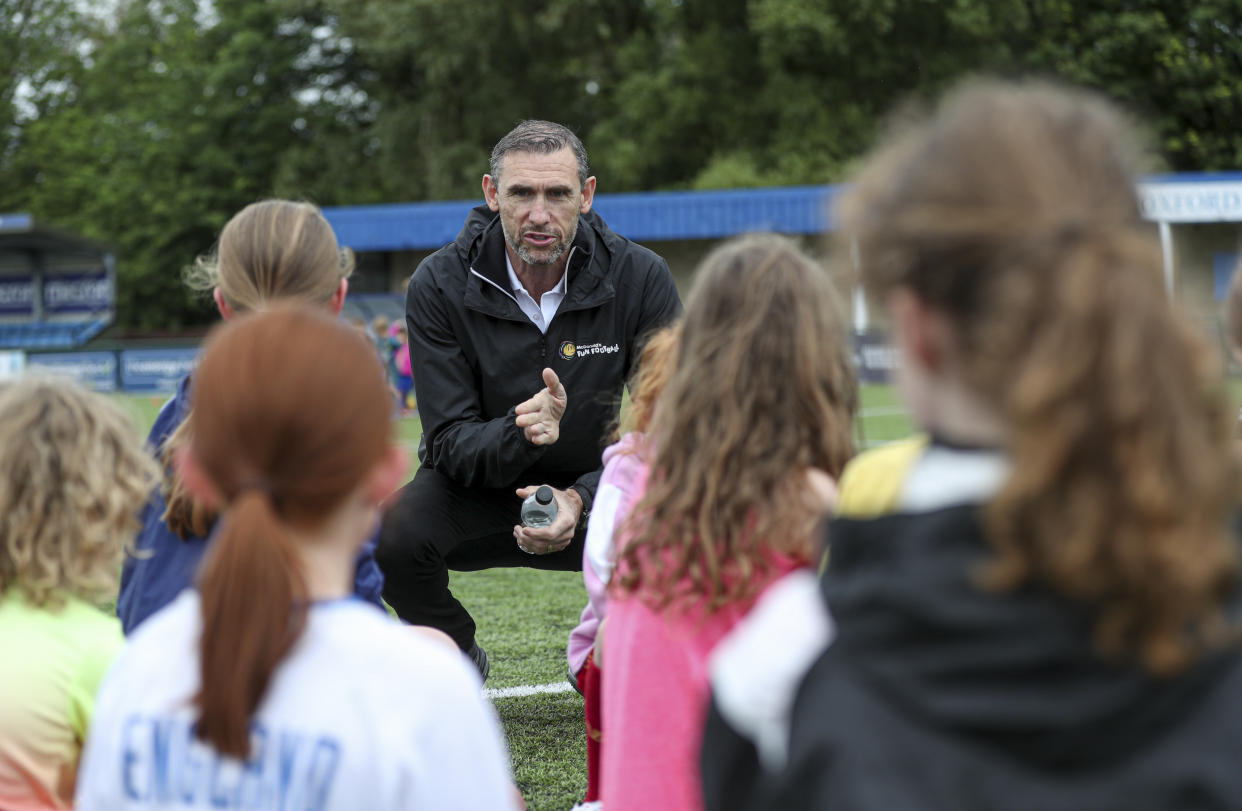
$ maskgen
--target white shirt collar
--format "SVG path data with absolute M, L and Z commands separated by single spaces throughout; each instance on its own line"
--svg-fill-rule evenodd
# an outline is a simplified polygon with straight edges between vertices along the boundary
M 557 285 L 542 295 L 538 303 L 525 288 L 516 274 L 506 250 L 506 265 L 514 300 L 525 315 L 545 334 L 550 324 L 566 294 L 567 286 L 568 260 L 564 272 Z
M 505 251 L 506 267 L 512 291 L 516 296 L 519 292 L 525 292 L 528 296 L 530 295 L 516 274 L 507 250 Z M 548 292 L 563 297 L 567 289 L 567 278 L 569 262 L 567 260 L 565 269 L 558 283 Z

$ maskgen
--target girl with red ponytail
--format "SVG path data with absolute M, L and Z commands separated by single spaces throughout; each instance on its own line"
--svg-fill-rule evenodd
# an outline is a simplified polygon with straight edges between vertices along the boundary
M 177 455 L 178 474 L 197 499 L 219 511 L 223 522 L 200 571 L 198 591 L 188 591 L 138 630 L 100 692 L 100 711 L 84 757 L 78 800 L 80 809 L 176 807 L 349 809 L 510 808 L 514 800 L 497 722 L 482 698 L 478 676 L 455 650 L 407 630 L 351 594 L 356 552 L 378 524 L 380 501 L 398 485 L 406 470 L 406 456 L 393 439 L 388 389 L 368 341 L 356 331 L 316 310 L 285 306 L 232 322 L 212 333 L 195 376 L 193 436 Z

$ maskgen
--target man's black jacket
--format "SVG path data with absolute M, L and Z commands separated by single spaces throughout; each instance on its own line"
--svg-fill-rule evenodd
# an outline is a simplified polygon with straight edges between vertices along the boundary
M 498 216 L 484 206 L 473 209 L 456 241 L 423 260 L 408 286 L 406 311 L 415 385 L 423 432 L 419 453 L 421 463 L 469 487 L 504 488 L 543 483 L 576 487 L 589 510 L 597 486 L 602 448 L 619 408 L 622 386 L 630 375 L 645 336 L 679 316 L 682 306 L 666 262 L 653 252 L 613 233 L 593 211 L 581 217 L 568 261 L 567 293 L 544 335 L 522 312 L 511 292 L 505 259 L 503 231 Z M 515 423 L 514 407 L 543 388 L 541 373 L 546 366 L 555 370 L 566 390 L 569 404 L 561 422 L 559 442 L 547 447 L 530 444 Z

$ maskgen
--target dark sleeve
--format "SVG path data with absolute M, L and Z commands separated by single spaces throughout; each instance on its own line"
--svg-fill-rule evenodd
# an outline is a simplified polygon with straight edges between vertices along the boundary
M 835 768 L 835 761 L 824 745 L 804 751 L 794 758 L 784 772 L 776 776 L 767 777 L 760 791 L 756 793 L 753 808 L 765 807 L 774 808 L 797 808 L 809 811 L 823 811 L 864 807 L 857 797 L 851 797 L 849 780 L 843 780 L 844 774 Z M 884 808 L 901 806 L 887 803 L 865 806 Z
M 464 486 L 503 487 L 513 484 L 547 449 L 529 442 L 515 423 L 516 415 L 514 407 L 502 418 L 485 420 L 474 372 L 455 332 L 442 295 L 421 266 L 408 286 L 406 314 L 415 388 L 418 393 L 423 435 L 423 463 Z
M 133 543 L 133 554 L 127 552 L 123 563 L 115 611 L 122 624 L 123 632 L 127 635 L 151 615 L 166 606 L 185 588 L 191 586 L 206 543 L 200 538 L 181 539 L 169 529 L 163 518 L 166 507 L 161 485 L 155 485 L 139 515 L 139 528 Z M 186 407 L 175 396 L 161 407 L 147 438 L 147 448 L 162 466 L 160 455 L 163 445 L 184 419 Z
M 865 710 L 858 711 L 863 703 L 849 693 L 848 685 L 826 678 L 837 666 L 831 647 L 820 655 L 802 680 L 790 711 L 792 721 L 785 767 L 778 772 L 764 772 L 752 797 L 752 807 L 795 808 L 817 811 L 858 808 L 915 808 L 903 794 L 887 794 L 888 787 L 902 785 L 901 781 L 875 781 L 872 775 L 843 763 L 841 752 L 828 732 L 828 724 L 818 723 L 816 719 L 833 719 L 831 725 L 847 730 L 862 743 L 872 733 Z M 869 787 L 879 789 L 880 794 L 867 801 L 858 791 L 866 792 Z M 851 712 L 860 712 L 852 717 L 846 717 Z
M 383 575 L 374 557 L 378 536 L 378 528 L 374 535 L 359 549 L 356 559 L 355 581 L 354 592 L 356 596 L 386 611 L 381 596 L 384 583 Z
M 598 488 L 599 482 L 602 475 L 602 467 L 585 474 L 578 478 L 571 487 L 577 491 L 582 498 L 584 515 L 590 511 L 593 503 L 594 496 Z
M 651 254 L 654 260 L 647 269 L 639 309 L 638 325 L 634 333 L 634 345 L 630 353 L 631 367 L 626 371 L 627 381 L 636 371 L 635 363 L 641 352 L 642 345 L 651 333 L 669 324 L 681 315 L 683 307 L 670 271 L 665 260 L 657 255 Z M 602 473 L 602 467 L 583 475 L 572 486 L 582 496 L 584 513 L 590 510 Z
M 636 345 L 630 356 L 635 364 L 641 352 L 641 347 L 652 333 L 676 320 L 683 313 L 683 306 L 671 273 L 665 260 L 661 257 L 655 256 L 655 263 L 648 271 L 644 288 L 638 326 L 636 333 Z M 628 372 L 628 376 L 632 377 L 636 369 L 632 367 Z
M 757 750 L 751 741 L 732 728 L 722 715 L 713 696 L 709 707 L 700 754 L 700 765 L 705 811 L 738 811 L 758 807 L 753 804 L 758 793 L 761 776 Z

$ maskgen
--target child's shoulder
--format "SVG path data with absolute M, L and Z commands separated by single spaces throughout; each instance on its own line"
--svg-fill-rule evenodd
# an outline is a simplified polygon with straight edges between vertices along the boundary
M 841 476 L 837 515 L 849 518 L 867 518 L 881 515 L 896 508 L 905 479 L 911 468 L 928 446 L 928 438 L 924 435 L 917 435 L 865 451 L 848 463 Z
M 91 636 L 108 635 L 119 639 L 123 637 L 120 620 L 114 615 L 78 597 L 71 597 L 66 599 L 65 608 L 67 621 Z
M 397 674 L 419 679 L 420 683 L 442 680 L 455 681 L 477 674 L 468 667 L 465 658 L 453 644 L 440 641 L 386 615 L 367 602 L 351 598 L 313 610 L 317 615 L 312 626 L 322 631 L 326 649 L 359 662 L 367 662 L 367 669 L 378 673 Z M 397 677 L 394 683 L 401 683 L 402 679 Z
M 28 655 L 36 659 L 74 661 L 74 672 L 102 673 L 124 646 L 124 638 L 119 620 L 83 599 L 65 594 L 45 605 L 35 605 L 16 589 L 10 589 L 0 600 L 0 622 L 5 626 L 0 636 L 7 653 L 17 657 Z
M 85 600 L 71 594 L 57 593 L 46 605 L 35 605 L 20 588 L 14 587 L 5 591 L 0 597 L 0 608 L 7 617 L 14 618 L 22 617 L 29 622 L 56 626 L 88 640 L 101 635 L 121 637 L 120 621 L 114 616 Z
M 644 457 L 645 435 L 640 432 L 629 432 L 605 449 L 602 457 L 604 465 L 604 475 L 612 479 L 618 478 L 629 479 L 645 464 Z

